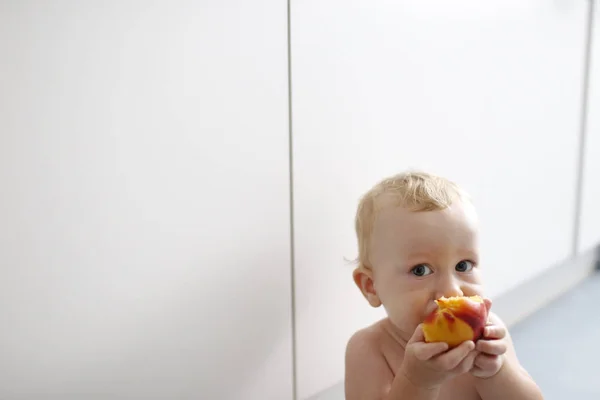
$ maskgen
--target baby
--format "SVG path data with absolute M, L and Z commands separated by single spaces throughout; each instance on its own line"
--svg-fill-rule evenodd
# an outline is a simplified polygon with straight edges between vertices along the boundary
M 385 179 L 369 191 L 361 200 L 356 214 L 356 230 L 359 248 L 358 265 L 353 274 L 354 281 L 372 307 L 383 306 L 387 314 L 386 318 L 354 334 L 347 344 L 345 386 L 346 400 L 435 400 L 508 400 L 543 399 L 540 389 L 518 361 L 509 333 L 501 320 L 491 312 L 482 338 L 476 342 L 467 341 L 449 350 L 447 343 L 425 343 L 421 323 L 437 307 L 434 301 L 441 297 L 483 295 L 479 260 L 477 214 L 467 195 L 455 184 L 443 178 L 422 172 L 410 172 Z M 484 298 L 489 311 L 492 301 Z

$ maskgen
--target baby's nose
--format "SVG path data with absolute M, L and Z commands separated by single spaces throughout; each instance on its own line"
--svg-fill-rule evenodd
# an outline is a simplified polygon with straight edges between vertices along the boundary
M 439 283 L 438 288 L 436 295 L 438 299 L 440 297 L 446 297 L 461 296 L 465 295 L 461 289 L 459 282 L 452 278 L 441 279 Z

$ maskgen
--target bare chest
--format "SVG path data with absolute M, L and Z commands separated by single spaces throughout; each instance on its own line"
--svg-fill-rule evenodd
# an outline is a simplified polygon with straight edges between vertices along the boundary
M 473 379 L 468 373 L 449 381 L 444 385 L 437 400 L 481 400 L 475 388 Z M 393 372 L 399 369 L 403 358 L 403 353 L 396 350 L 387 349 L 390 351 L 384 351 L 384 355 L 392 371 Z

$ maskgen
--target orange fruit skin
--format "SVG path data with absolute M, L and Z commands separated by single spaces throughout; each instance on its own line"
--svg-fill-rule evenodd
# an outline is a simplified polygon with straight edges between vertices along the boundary
M 446 342 L 451 348 L 457 346 L 463 342 L 468 340 L 477 341 L 483 336 L 483 331 L 486 325 L 488 317 L 488 309 L 480 296 L 474 296 L 468 297 L 464 296 L 447 298 L 443 297 L 435 301 L 439 307 L 428 316 L 423 323 L 423 331 L 426 342 Z

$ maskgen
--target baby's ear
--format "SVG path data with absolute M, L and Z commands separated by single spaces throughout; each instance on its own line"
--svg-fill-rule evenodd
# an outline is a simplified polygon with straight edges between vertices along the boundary
M 363 266 L 358 266 L 353 272 L 353 277 L 354 281 L 372 307 L 378 307 L 382 304 L 380 299 L 376 292 L 374 285 L 373 277 L 373 273 L 372 269 L 366 268 Z

